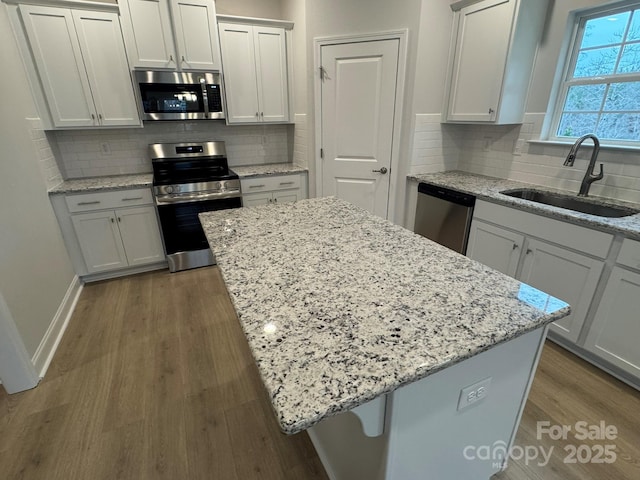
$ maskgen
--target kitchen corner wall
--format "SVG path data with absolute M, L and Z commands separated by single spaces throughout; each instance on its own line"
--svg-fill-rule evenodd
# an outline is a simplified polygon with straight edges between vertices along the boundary
M 470 172 L 526 182 L 567 191 L 569 193 L 577 193 L 591 156 L 590 141 L 585 142 L 573 167 L 564 167 L 563 164 L 570 146 L 533 143 L 527 141 L 540 138 L 544 113 L 527 113 L 523 125 L 493 126 L 459 125 L 454 126 L 454 142 L 459 145 L 458 160 L 458 169 Z M 604 180 L 592 184 L 589 194 L 640 203 L 640 153 L 605 148 L 600 151 L 597 163 L 604 163 Z M 521 153 L 515 152 L 516 142 L 520 139 L 524 140 Z
M 410 174 L 433 173 L 457 168 L 461 147 L 462 137 L 459 135 L 457 125 L 441 124 L 441 114 L 415 114 L 412 138 L 411 161 Z
M 308 155 L 307 157 L 308 149 L 308 141 L 307 114 L 295 114 L 295 129 L 293 145 L 293 163 L 302 167 L 309 168 Z
M 291 157 L 290 152 L 293 148 L 294 125 L 228 126 L 218 121 L 203 121 L 199 122 L 152 122 L 139 129 L 77 130 L 57 131 L 53 133 L 59 150 L 59 160 L 67 178 L 152 172 L 151 161 L 148 154 L 148 145 L 154 143 L 168 143 L 221 140 L 225 142 L 229 164 L 231 166 L 288 162 Z

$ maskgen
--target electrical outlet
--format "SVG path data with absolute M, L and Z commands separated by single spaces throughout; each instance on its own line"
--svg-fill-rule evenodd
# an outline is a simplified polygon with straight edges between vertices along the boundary
M 491 145 L 493 141 L 493 138 L 489 136 L 485 136 L 483 140 L 483 150 L 486 152 L 490 151 Z
M 466 387 L 461 390 L 457 410 L 459 411 L 485 398 L 488 394 L 489 389 L 492 377 L 489 377 L 472 385 Z
M 521 138 L 519 138 L 515 143 L 513 153 L 514 156 L 521 156 L 525 144 L 525 140 Z
M 107 143 L 101 143 L 101 151 L 102 155 L 111 155 L 111 148 L 109 144 Z

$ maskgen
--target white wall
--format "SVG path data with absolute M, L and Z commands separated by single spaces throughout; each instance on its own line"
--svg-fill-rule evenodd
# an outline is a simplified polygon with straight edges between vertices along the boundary
M 216 13 L 221 14 L 266 18 L 283 19 L 282 15 L 281 0 L 215 0 L 216 8 Z
M 313 102 L 314 89 L 313 76 L 314 38 L 320 37 L 349 34 L 380 32 L 407 28 L 409 32 L 407 51 L 407 64 L 405 90 L 405 99 L 403 107 L 402 132 L 400 140 L 400 160 L 397 165 L 391 165 L 397 170 L 400 180 L 396 186 L 396 209 L 388 215 L 392 219 L 403 219 L 406 183 L 404 179 L 409 170 L 411 128 L 413 115 L 412 107 L 416 69 L 417 42 L 421 8 L 423 3 L 429 0 L 405 0 L 401 2 L 391 2 L 387 0 L 330 0 L 318 1 L 308 0 L 306 4 L 307 30 L 308 83 L 307 100 L 309 107 L 308 129 L 309 135 L 310 191 L 314 193 L 314 165 L 316 149 Z
M 284 19 L 294 22 L 291 45 L 292 49 L 290 53 L 293 60 L 293 83 L 290 87 L 294 97 L 289 100 L 293 102 L 294 120 L 294 131 L 292 160 L 294 164 L 309 167 L 309 147 L 308 138 L 309 134 L 308 125 L 307 85 L 309 81 L 310 70 L 308 69 L 307 52 L 306 4 L 305 0 L 282 0 L 282 13 Z
M 33 356 L 75 275 L 64 246 L 60 232 L 47 195 L 47 182 L 39 163 L 41 159 L 38 145 L 32 136 L 32 123 L 27 118 L 38 117 L 8 18 L 6 4 L 0 5 L 0 60 L 5 67 L 0 78 L 0 91 L 8 92 L 0 106 L 0 189 L 2 196 L 0 207 L 0 288 L 28 352 Z

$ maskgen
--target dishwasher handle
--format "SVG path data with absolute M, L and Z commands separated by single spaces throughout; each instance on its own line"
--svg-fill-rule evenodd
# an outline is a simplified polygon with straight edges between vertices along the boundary
M 419 194 L 424 194 L 451 202 L 460 205 L 468 207 L 474 207 L 476 198 L 475 196 L 446 188 L 425 183 L 419 183 L 418 188 Z

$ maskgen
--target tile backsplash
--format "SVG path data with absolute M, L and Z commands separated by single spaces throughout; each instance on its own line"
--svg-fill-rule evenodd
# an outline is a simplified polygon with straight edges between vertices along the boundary
M 150 143 L 162 143 L 223 140 L 225 143 L 230 166 L 276 163 L 290 161 L 293 147 L 294 125 L 228 126 L 221 122 L 214 121 L 213 122 L 165 122 L 145 123 L 144 128 L 135 129 L 85 130 L 69 130 L 52 132 L 58 147 L 61 167 L 69 178 L 152 172 L 151 163 L 147 150 Z
M 545 113 L 527 113 L 522 125 L 474 125 L 440 124 L 440 114 L 416 114 L 413 138 L 411 173 L 427 173 L 455 169 L 479 174 L 537 184 L 577 194 L 591 155 L 590 141 L 585 142 L 573 167 L 564 167 L 563 163 L 570 147 L 566 145 L 557 145 L 528 142 L 540 138 Z M 640 152 L 602 148 L 598 157 L 598 164 L 603 162 L 605 177 L 600 181 L 592 184 L 589 194 L 640 203 Z
M 431 173 L 447 170 L 456 169 L 460 150 L 460 140 L 456 132 L 456 126 L 441 123 L 441 114 L 417 114 L 414 121 L 412 154 L 410 170 L 410 174 Z
M 55 143 L 52 132 L 43 131 L 42 123 L 39 118 L 27 118 L 26 120 L 29 130 L 31 138 L 37 151 L 38 163 L 40 167 L 47 189 L 50 189 L 58 185 L 62 182 L 62 174 L 57 164 L 53 150 Z
M 458 161 L 458 169 L 471 172 L 537 184 L 568 191 L 566 193 L 577 194 L 589 162 L 592 150 L 590 140 L 586 141 L 580 151 L 573 167 L 564 167 L 563 163 L 570 149 L 569 145 L 557 145 L 527 142 L 539 139 L 545 113 L 525 114 L 524 124 L 520 125 L 498 126 L 486 126 L 464 125 L 459 126 L 461 145 Z M 600 163 L 604 163 L 604 178 L 591 186 L 590 195 L 612 198 L 640 203 L 640 152 L 602 148 L 597 159 L 596 172 Z M 515 150 L 519 139 L 523 140 L 520 153 Z

